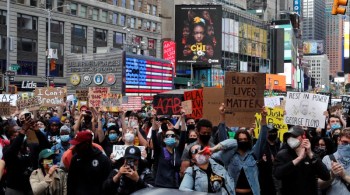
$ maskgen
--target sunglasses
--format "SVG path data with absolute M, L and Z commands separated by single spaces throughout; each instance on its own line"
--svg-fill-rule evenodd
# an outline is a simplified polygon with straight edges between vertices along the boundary
M 193 150 L 192 149 L 191 154 L 197 154 L 200 150 L 201 152 L 201 148 L 198 148 Z
M 169 137 L 174 138 L 175 138 L 175 134 L 166 134 L 165 137 L 167 138 L 171 138 Z

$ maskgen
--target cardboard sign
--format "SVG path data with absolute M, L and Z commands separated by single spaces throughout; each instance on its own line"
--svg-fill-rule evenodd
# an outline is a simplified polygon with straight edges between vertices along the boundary
M 203 117 L 203 90 L 199 89 L 201 90 L 196 90 L 184 92 L 184 99 L 187 100 L 192 100 L 192 113 L 190 116 L 190 117 L 195 119 L 199 119 Z
M 113 153 L 115 156 L 115 160 L 117 160 L 123 157 L 125 153 L 125 150 L 130 146 L 122 145 L 114 145 L 113 148 Z M 145 146 L 135 146 L 138 147 L 141 151 L 141 155 L 145 149 Z M 145 158 L 141 156 L 142 160 L 143 159 Z
M 289 125 L 285 124 L 283 114 L 284 116 L 284 109 L 280 108 L 271 108 L 267 107 L 267 114 L 266 123 L 271 125 L 275 128 L 279 130 L 278 133 L 278 134 L 279 139 L 283 142 L 283 134 L 288 131 L 288 126 Z M 255 137 L 258 137 L 260 132 L 261 124 L 262 117 L 260 113 L 256 113 L 255 116 L 255 123 L 256 125 L 254 130 L 255 132 Z
M 66 90 L 62 88 L 56 88 L 46 87 L 44 88 L 36 88 L 34 92 L 35 96 L 38 97 L 39 101 L 41 106 L 46 106 L 51 107 L 59 105 L 61 105 L 65 102 L 64 99 L 66 95 Z
M 123 96 L 122 99 L 122 105 L 123 109 L 130 110 L 141 110 L 142 108 L 142 97 L 133 96 L 129 97 L 127 96 Z
M 26 110 L 30 111 L 39 110 L 40 108 L 41 103 L 40 102 L 40 98 L 38 97 L 32 97 L 30 98 L 29 98 L 17 100 L 17 104 L 19 111 L 22 111 L 26 109 Z
M 88 99 L 88 103 L 89 107 L 96 107 L 94 108 L 100 107 L 101 103 L 101 101 L 102 95 L 111 93 L 110 92 L 110 88 L 108 87 L 89 87 Z
M 87 89 L 77 89 L 76 92 L 76 96 L 79 101 L 88 101 L 88 96 L 89 90 Z
M 153 101 L 153 108 L 157 111 L 157 115 L 180 115 L 181 107 L 181 102 L 183 101 L 184 97 L 184 95 L 182 94 L 157 94 L 159 95 L 155 95 Z
M 17 106 L 17 102 L 18 96 L 17 94 L 0 94 L 0 102 L 10 102 L 11 106 Z
M 342 96 L 342 101 L 343 113 L 349 113 L 350 107 L 350 96 Z
M 0 102 L 0 116 L 10 116 L 11 114 L 11 107 L 10 102 Z
M 281 104 L 280 97 L 265 97 L 264 99 L 264 103 L 265 107 L 268 107 L 273 108 L 277 106 L 281 106 L 279 105 Z
M 191 115 L 193 113 L 192 104 L 192 100 L 189 100 L 181 102 L 181 106 L 183 110 L 184 109 L 186 115 Z
M 225 92 L 224 101 L 226 108 L 226 113 L 234 115 L 234 126 L 243 127 L 247 127 L 251 126 L 254 122 L 254 117 L 256 112 L 259 112 L 264 105 L 264 97 L 265 81 L 266 77 L 265 74 L 259 73 L 246 73 L 230 72 L 226 72 L 225 81 Z M 216 93 L 212 95 L 217 95 Z
M 117 112 L 119 111 L 121 106 L 122 106 L 122 94 L 114 94 L 110 93 L 108 94 L 103 94 L 101 95 L 101 99 L 100 106 L 103 111 L 107 112 Z
M 286 105 L 285 109 L 286 111 L 286 115 L 284 118 L 286 124 L 297 125 L 318 128 L 316 127 L 324 128 L 325 124 L 325 115 L 323 114 L 327 109 L 328 104 L 329 100 L 329 96 L 309 93 L 295 92 L 288 92 L 286 99 Z

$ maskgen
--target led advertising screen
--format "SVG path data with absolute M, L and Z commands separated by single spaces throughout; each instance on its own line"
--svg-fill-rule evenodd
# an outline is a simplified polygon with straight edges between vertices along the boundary
M 168 60 L 173 64 L 174 75 L 175 75 L 176 65 L 176 54 L 175 56 L 176 45 L 174 41 L 164 41 L 163 44 L 163 59 Z
M 349 37 L 350 33 L 350 28 L 349 21 L 345 21 L 344 24 L 344 58 L 349 58 L 350 56 L 350 41 Z
M 191 64 L 191 63 L 208 65 L 215 64 L 221 64 L 221 53 L 222 45 L 221 47 L 222 25 L 222 9 L 221 5 L 176 5 L 175 26 L 176 55 L 177 63 L 180 64 Z
M 173 89 L 173 74 L 172 64 L 168 61 L 152 60 L 145 58 L 146 59 L 141 59 L 135 55 L 131 56 L 126 56 L 125 65 L 125 96 L 142 96 L 144 100 L 149 100 L 153 99 L 153 96 L 164 91 L 168 91 Z
M 303 42 L 303 53 L 307 55 L 320 55 L 324 54 L 324 41 L 322 40 L 307 40 Z

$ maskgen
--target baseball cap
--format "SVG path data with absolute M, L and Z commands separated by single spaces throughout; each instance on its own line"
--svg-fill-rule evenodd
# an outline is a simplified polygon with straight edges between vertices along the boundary
M 71 132 L 71 128 L 66 125 L 64 125 L 60 128 L 60 132 L 65 131 L 67 131 L 69 134 Z
M 130 147 L 126 148 L 124 156 L 125 159 L 134 159 L 139 160 L 141 157 L 141 152 L 139 148 L 134 146 L 128 146 Z
M 290 128 L 289 131 L 284 134 L 285 137 L 293 136 L 296 137 L 300 136 L 304 134 L 304 131 L 301 126 L 294 126 Z
M 73 145 L 77 145 L 83 142 L 92 142 L 93 135 L 91 131 L 89 130 L 84 130 L 86 131 L 81 131 L 77 133 L 74 139 L 69 142 Z
M 49 121 L 50 124 L 56 124 L 56 125 L 60 124 L 60 119 L 58 117 L 54 116 L 55 117 L 51 117 Z
M 51 149 L 46 149 L 42 150 L 39 154 L 39 162 L 41 159 L 45 159 L 55 154 L 54 153 Z

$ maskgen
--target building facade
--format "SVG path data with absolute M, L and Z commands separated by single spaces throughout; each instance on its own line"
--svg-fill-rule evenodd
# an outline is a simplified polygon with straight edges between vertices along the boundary
M 318 55 L 308 56 L 304 56 L 304 60 L 308 63 L 310 67 L 309 70 L 309 75 L 313 78 L 315 78 L 315 87 L 321 88 L 323 85 L 323 88 L 325 88 L 329 87 L 329 71 L 330 61 L 327 56 L 327 55 L 323 54 L 325 55 Z
M 161 0 L 103 0 L 99 1 L 95 0 L 88 1 L 82 0 L 74 0 L 70 1 L 62 0 L 44 0 L 40 1 L 34 0 L 12 0 L 10 7 L 10 36 L 14 40 L 10 53 L 10 63 L 19 67 L 14 80 L 11 84 L 18 86 L 20 91 L 29 89 L 21 87 L 24 82 L 36 82 L 38 87 L 46 85 L 45 79 L 48 65 L 50 69 L 50 76 L 54 78 L 55 86 L 64 86 L 66 83 L 66 68 L 64 64 L 65 54 L 74 53 L 85 53 L 90 54 L 99 52 L 111 48 L 123 49 L 135 53 L 157 57 L 161 56 L 160 50 L 161 46 L 161 19 L 158 14 L 161 7 Z M 5 72 L 7 59 L 6 58 L 6 0 L 0 0 L 0 67 L 2 72 Z M 52 10 L 51 29 L 51 49 L 57 49 L 58 59 L 47 62 L 46 54 L 48 38 L 48 21 L 48 10 Z
M 268 21 L 275 20 L 279 19 L 280 5 L 280 1 L 270 0 L 247 0 L 247 10 L 251 11 L 250 12 L 255 14 L 259 16 L 259 18 L 265 21 Z
M 302 36 L 303 40 L 324 40 L 325 38 L 325 2 L 324 0 L 303 0 L 302 13 Z

